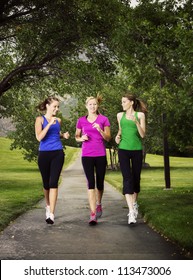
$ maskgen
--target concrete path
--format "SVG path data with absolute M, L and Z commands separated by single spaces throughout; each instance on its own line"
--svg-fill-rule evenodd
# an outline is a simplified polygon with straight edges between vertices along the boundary
M 45 208 L 44 201 L 39 202 L 32 210 L 22 215 L 7 227 L 0 235 L 0 260 L 10 259 L 15 260 L 19 259 L 32 260 L 106 260 L 180 260 L 186 259 L 178 248 L 155 232 L 146 225 L 140 216 L 136 225 L 127 225 L 127 216 L 128 212 L 124 197 L 110 185 L 106 183 L 103 201 L 103 215 L 100 219 L 97 226 L 88 226 L 89 211 L 85 178 L 79 156 L 76 161 L 68 168 L 62 172 L 62 182 L 60 186 L 54 225 L 47 225 L 45 221 Z

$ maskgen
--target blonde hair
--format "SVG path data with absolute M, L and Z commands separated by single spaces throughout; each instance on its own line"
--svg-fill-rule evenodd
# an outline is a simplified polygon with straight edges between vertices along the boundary
M 90 100 L 95 99 L 98 106 L 100 106 L 100 105 L 102 101 L 102 96 L 98 93 L 96 97 L 92 96 L 87 97 L 85 103 L 86 106 Z M 97 110 L 97 114 L 99 114 L 99 110 Z
M 92 96 L 87 97 L 85 102 L 86 104 L 87 105 L 90 100 L 95 99 L 97 103 L 97 105 L 100 105 L 102 101 L 102 96 L 99 94 L 98 93 L 96 97 Z

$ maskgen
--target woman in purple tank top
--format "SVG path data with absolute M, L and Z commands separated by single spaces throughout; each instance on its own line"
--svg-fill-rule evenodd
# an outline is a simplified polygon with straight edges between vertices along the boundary
M 47 97 L 38 107 L 39 110 L 45 112 L 45 115 L 36 117 L 35 130 L 37 140 L 40 142 L 39 149 L 38 160 L 38 164 L 42 178 L 43 183 L 43 187 L 46 205 L 46 221 L 49 225 L 54 223 L 54 215 L 58 193 L 58 184 L 59 178 L 64 162 L 64 154 L 62 144 L 60 138 L 68 139 L 70 136 L 68 132 L 62 134 L 60 130 L 61 124 L 61 119 L 56 117 L 56 115 L 59 109 L 59 102 L 58 98 L 54 97 Z
M 90 208 L 90 217 L 89 224 L 94 226 L 97 222 L 97 218 L 101 217 L 102 213 L 102 207 L 101 203 L 104 189 L 104 180 L 106 169 L 107 160 L 106 159 L 106 150 L 104 140 L 109 141 L 111 137 L 110 132 L 110 125 L 109 121 L 107 117 L 99 113 L 98 109 L 101 101 L 101 97 L 99 96 L 95 97 L 91 96 L 86 99 L 86 106 L 88 114 L 79 118 L 76 125 L 76 129 L 75 138 L 77 142 L 82 142 L 82 163 L 86 178 L 87 178 L 88 192 L 88 196 Z M 96 182 L 96 192 L 95 189 L 95 180 Z M 96 172 L 96 180 L 95 177 L 95 170 Z

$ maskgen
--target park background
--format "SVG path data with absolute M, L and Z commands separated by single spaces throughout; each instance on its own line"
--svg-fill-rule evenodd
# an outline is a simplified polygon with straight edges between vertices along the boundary
M 47 95 L 57 95 L 61 101 L 60 116 L 63 121 L 62 131 L 68 130 L 72 136 L 68 143 L 64 141 L 67 154 L 76 154 L 78 147 L 73 136 L 77 119 L 80 115 L 85 114 L 85 97 L 100 93 L 104 99 L 100 109 L 101 113 L 107 115 L 111 123 L 112 140 L 107 145 L 109 165 L 106 179 L 121 190 L 121 178 L 116 155 L 117 147 L 114 140 L 117 130 L 116 114 L 121 110 L 121 97 L 125 90 L 129 90 L 146 103 L 148 108 L 147 123 L 147 133 L 144 143 L 144 168 L 142 174 L 142 191 L 140 197 L 140 210 L 147 222 L 164 236 L 179 244 L 190 256 L 193 248 L 192 238 L 193 226 L 193 182 L 192 178 L 193 132 L 193 116 L 192 112 L 193 98 L 193 62 L 191 58 L 193 51 L 193 1 L 177 1 L 173 0 L 161 1 L 141 0 L 131 6 L 131 1 L 105 0 L 94 1 L 90 0 L 54 1 L 35 0 L 27 1 L 0 1 L 0 97 L 1 135 L 1 166 L 0 198 L 1 202 L 1 230 L 14 218 L 31 207 L 41 196 L 41 184 L 36 164 L 38 147 L 34 132 L 34 122 L 38 113 L 36 107 Z

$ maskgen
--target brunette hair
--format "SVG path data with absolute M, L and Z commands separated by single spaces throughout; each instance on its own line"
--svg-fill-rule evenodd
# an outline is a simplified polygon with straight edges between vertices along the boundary
M 147 114 L 147 108 L 144 102 L 142 101 L 133 94 L 127 91 L 127 92 L 124 93 L 122 97 L 124 97 L 131 101 L 133 101 L 133 109 L 136 111 L 140 111 L 146 114 Z
M 58 101 L 59 103 L 59 99 L 58 98 L 53 96 L 50 96 L 48 97 L 42 102 L 37 106 L 37 109 L 41 111 L 45 111 L 46 109 L 46 105 L 49 104 L 49 105 L 54 101 Z

